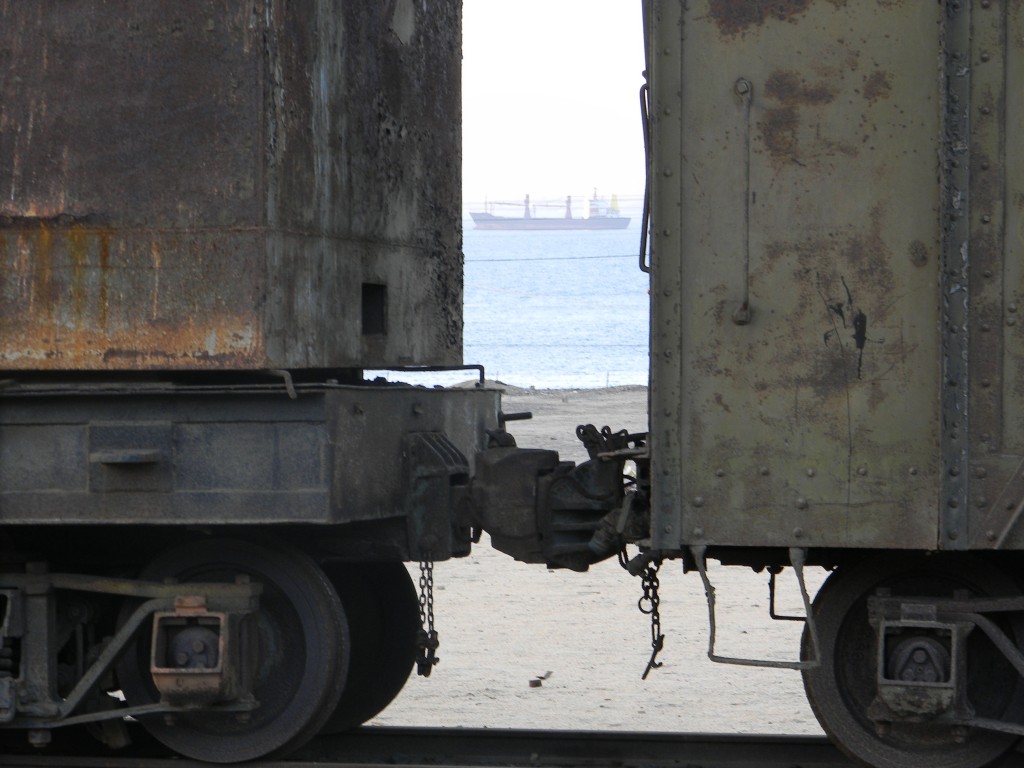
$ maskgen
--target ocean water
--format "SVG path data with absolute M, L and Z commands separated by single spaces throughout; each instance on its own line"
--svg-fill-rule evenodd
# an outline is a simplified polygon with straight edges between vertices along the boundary
M 474 229 L 471 219 L 464 222 L 465 281 L 464 302 L 464 362 L 484 364 L 488 377 L 516 386 L 544 388 L 587 388 L 648 383 L 649 277 L 638 268 L 640 229 L 637 216 L 625 231 L 491 231 Z
M 554 389 L 592 388 L 648 384 L 649 279 L 638 267 L 640 228 L 638 214 L 624 231 L 477 231 L 468 217 L 464 220 L 464 363 L 484 365 L 487 378 L 515 386 Z M 367 371 L 366 376 L 426 385 L 452 385 L 468 380 L 468 372 L 426 373 Z

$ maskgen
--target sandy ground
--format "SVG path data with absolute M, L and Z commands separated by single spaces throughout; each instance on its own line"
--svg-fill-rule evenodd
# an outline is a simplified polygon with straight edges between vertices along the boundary
M 650 654 L 650 620 L 636 609 L 641 584 L 612 560 L 581 574 L 526 566 L 490 549 L 484 540 L 470 558 L 436 565 L 435 611 L 441 662 L 430 678 L 413 677 L 399 697 L 374 723 L 390 725 L 434 725 L 471 727 L 817 734 L 821 732 L 805 701 L 799 672 L 713 664 L 707 657 L 707 610 L 699 575 L 682 573 L 679 563 L 667 562 L 660 573 L 662 628 L 667 637 L 661 659 L 665 665 L 640 680 Z M 576 462 L 586 457 L 573 432 L 579 422 L 645 432 L 647 389 L 633 387 L 602 390 L 509 390 L 504 399 L 504 411 L 533 411 L 534 420 L 509 424 L 520 446 L 553 448 Z M 718 653 L 776 659 L 795 659 L 802 624 L 771 621 L 767 614 L 767 577 L 745 569 L 716 567 L 710 572 L 718 594 Z M 790 571 L 783 572 L 780 611 L 799 612 L 800 599 Z M 530 687 L 530 680 L 548 674 L 540 687 Z M 822 576 L 809 573 L 815 589 Z

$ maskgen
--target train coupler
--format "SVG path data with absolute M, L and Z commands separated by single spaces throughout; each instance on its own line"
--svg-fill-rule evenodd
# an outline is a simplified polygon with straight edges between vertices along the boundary
M 591 460 L 578 465 L 560 460 L 557 451 L 500 446 L 477 454 L 475 475 L 472 485 L 472 504 L 477 524 L 487 531 L 495 548 L 523 562 L 546 564 L 550 567 L 584 571 L 591 565 L 619 552 L 632 531 L 641 527 L 631 522 L 643 508 L 633 487 L 627 494 L 627 484 L 635 484 L 635 478 L 624 478 L 624 462 L 638 451 L 643 451 L 642 436 L 584 425 L 577 428 L 577 435 L 587 448 Z

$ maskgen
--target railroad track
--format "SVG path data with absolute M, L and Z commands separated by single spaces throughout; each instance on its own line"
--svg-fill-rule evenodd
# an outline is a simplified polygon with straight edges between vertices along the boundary
M 260 763 L 261 768 L 326 768 L 336 766 L 521 766 L 525 768 L 608 766 L 619 768 L 657 768 L 664 765 L 691 768 L 849 768 L 850 763 L 823 738 L 684 734 L 643 734 L 639 733 L 472 729 L 435 729 L 368 727 L 344 735 L 318 738 L 287 760 Z M 139 750 L 128 756 L 63 756 L 44 754 L 0 755 L 0 768 L 195 768 L 204 764 L 178 758 L 170 759 Z
M 569 768 L 605 767 L 614 768 L 834 768 L 850 768 L 853 764 L 823 737 L 566 731 L 365 727 L 345 735 L 318 738 L 290 759 L 247 764 L 267 768 L 314 768 L 388 766 L 445 768 L 504 766 L 515 768 L 542 768 L 558 766 Z M 126 756 L 93 756 L 36 754 L 0 755 L 0 768 L 208 768 L 209 764 L 162 756 L 140 750 Z M 996 768 L 1024 768 L 1024 754 L 1014 751 Z

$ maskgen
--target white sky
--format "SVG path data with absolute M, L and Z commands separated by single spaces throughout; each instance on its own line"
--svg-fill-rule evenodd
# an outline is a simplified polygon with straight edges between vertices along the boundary
M 463 203 L 470 208 L 486 199 L 520 201 L 527 192 L 533 201 L 557 201 L 573 194 L 575 212 L 583 213 L 583 198 L 589 198 L 595 187 L 604 198 L 617 193 L 625 205 L 643 194 L 644 164 L 638 93 L 644 69 L 641 6 L 639 0 L 463 0 Z

